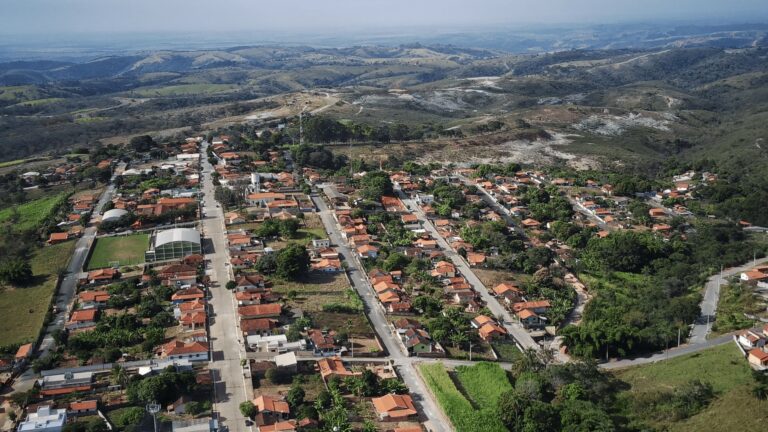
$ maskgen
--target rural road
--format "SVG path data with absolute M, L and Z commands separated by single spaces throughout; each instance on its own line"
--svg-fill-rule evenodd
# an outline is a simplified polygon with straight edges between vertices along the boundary
M 750 269 L 754 266 L 768 262 L 768 258 L 763 258 L 740 266 L 727 269 L 722 272 L 712 276 L 708 279 L 705 285 L 705 290 L 701 304 L 701 314 L 695 323 L 690 335 L 689 340 L 689 344 L 696 344 L 705 343 L 711 330 L 711 323 L 715 321 L 716 317 L 717 304 L 719 300 L 720 292 L 720 288 L 726 281 L 730 277 Z
M 90 247 L 96 236 L 97 230 L 95 226 L 90 226 L 85 229 L 82 237 L 77 240 L 73 254 L 67 266 L 66 273 L 61 282 L 55 301 L 56 306 L 59 312 L 54 315 L 54 319 L 47 328 L 42 341 L 37 349 L 37 356 L 41 358 L 47 356 L 55 346 L 53 335 L 55 331 L 63 328 L 70 314 L 70 307 L 76 293 L 79 276 L 83 269 Z M 13 386 L 13 391 L 26 391 L 34 386 L 37 376 L 32 370 L 32 368 L 28 368 L 25 372 L 15 379 Z M 93 211 L 94 216 L 99 214 L 107 202 L 111 200 L 115 190 L 114 180 L 117 174 L 113 174 L 110 183 L 102 194 Z M 122 172 L 127 165 L 122 161 L 114 172 Z

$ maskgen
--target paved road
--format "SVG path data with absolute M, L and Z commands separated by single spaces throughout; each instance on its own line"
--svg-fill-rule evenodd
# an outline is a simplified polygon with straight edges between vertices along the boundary
M 426 425 L 429 431 L 444 432 L 452 430 L 451 424 L 437 405 L 418 374 L 413 364 L 413 359 L 405 355 L 401 349 L 401 345 L 395 338 L 389 327 L 387 319 L 369 282 L 357 258 L 343 240 L 338 226 L 331 211 L 319 196 L 311 196 L 313 201 L 318 210 L 332 244 L 336 245 L 337 249 L 346 262 L 348 273 L 354 289 L 359 293 L 367 308 L 367 314 L 389 353 L 389 358 L 393 361 L 404 381 L 408 386 L 411 394 L 423 413 L 429 420 Z
M 689 343 L 694 344 L 705 343 L 711 330 L 711 324 L 714 322 L 720 294 L 720 287 L 725 283 L 727 278 L 748 270 L 757 265 L 768 262 L 768 258 L 764 258 L 759 260 L 750 262 L 741 266 L 727 269 L 722 272 L 712 276 L 708 279 L 705 285 L 705 290 L 701 304 L 701 314 L 695 323 L 689 338 Z
M 62 280 L 55 301 L 56 306 L 59 311 L 49 325 L 37 351 L 39 357 L 45 357 L 56 346 L 52 334 L 64 326 L 70 313 L 69 309 L 76 293 L 77 282 L 86 260 L 91 244 L 96 236 L 97 230 L 95 226 L 90 226 L 85 229 L 82 237 L 76 241 L 75 249 L 66 269 L 67 273 Z M 13 391 L 25 391 L 31 389 L 38 377 L 30 368 L 14 380 Z M 102 194 L 94 209 L 93 214 L 99 214 L 107 202 L 111 200 L 115 191 L 114 180 L 117 176 L 113 175 L 109 185 Z M 127 164 L 121 162 L 115 172 L 122 172 Z
M 603 369 L 616 369 L 645 364 L 658 362 L 693 353 L 716 346 L 725 344 L 730 342 L 734 339 L 732 333 L 708 340 L 702 343 L 683 345 L 678 348 L 674 348 L 644 357 L 640 357 L 599 364 L 599 367 Z
M 460 272 L 481 296 L 487 306 L 496 317 L 501 317 L 503 325 L 509 333 L 523 349 L 527 349 L 532 348 L 537 350 L 541 348 L 521 325 L 513 321 L 512 317 L 508 310 L 499 303 L 496 298 L 491 295 L 488 290 L 480 280 L 474 273 L 464 258 L 454 251 L 450 247 L 443 237 L 441 237 L 434 226 L 414 200 L 406 198 L 401 193 L 401 198 L 404 203 L 422 222 L 423 227 L 430 233 L 444 252 L 447 258 L 451 260 Z
M 210 336 L 212 360 L 210 366 L 214 379 L 214 409 L 217 413 L 220 422 L 233 432 L 253 430 L 245 425 L 245 419 L 240 412 L 239 404 L 254 397 L 250 378 L 246 379 L 240 362 L 245 356 L 243 344 L 239 342 L 240 333 L 237 329 L 237 318 L 232 294 L 224 287 L 230 278 L 228 263 L 228 253 L 226 245 L 223 212 L 214 199 L 214 187 L 211 175 L 213 169 L 206 157 L 202 157 L 203 178 L 202 182 L 204 195 L 203 202 L 204 217 L 202 223 L 206 244 L 205 257 L 210 263 L 207 272 L 211 280 L 211 303 L 213 314 L 210 325 Z M 209 142 L 204 142 L 200 153 L 205 156 Z

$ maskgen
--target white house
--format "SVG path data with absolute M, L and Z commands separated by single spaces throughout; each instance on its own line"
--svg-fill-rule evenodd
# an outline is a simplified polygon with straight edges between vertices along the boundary
M 324 239 L 313 239 L 312 242 L 312 246 L 315 248 L 326 248 L 330 247 L 330 240 L 326 238 Z
M 17 430 L 21 432 L 35 431 L 36 432 L 61 432 L 67 419 L 67 409 L 51 409 L 50 406 L 39 406 L 37 412 L 30 413 L 25 421 L 20 424 Z

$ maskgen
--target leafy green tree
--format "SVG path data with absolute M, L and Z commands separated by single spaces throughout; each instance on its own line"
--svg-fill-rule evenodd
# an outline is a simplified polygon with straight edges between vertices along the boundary
M 383 195 L 392 195 L 393 191 L 393 186 L 388 173 L 381 171 L 375 171 L 373 172 L 368 172 L 361 180 L 361 185 L 362 187 L 361 194 L 363 198 L 375 201 L 379 201 Z
M 22 285 L 30 282 L 32 278 L 32 271 L 30 263 L 25 259 L 18 257 L 10 257 L 12 258 L 7 258 L 0 263 L 0 281 L 11 284 Z
M 309 268 L 310 259 L 305 247 L 299 244 L 292 244 L 279 251 L 277 258 L 277 268 L 276 272 L 277 276 L 286 279 L 295 279 L 305 274 Z
M 293 410 L 295 409 L 304 403 L 306 393 L 299 383 L 294 383 L 286 396 L 286 400 Z
M 134 137 L 130 140 L 129 145 L 132 149 L 138 153 L 144 153 L 148 152 L 157 145 L 150 135 L 143 135 Z
M 240 411 L 244 417 L 248 418 L 252 418 L 257 414 L 257 410 L 255 406 L 250 401 L 246 401 L 241 403 L 240 403 L 239 407 Z
M 571 400 L 563 403 L 560 413 L 560 421 L 563 432 L 614 432 L 616 428 L 608 414 L 591 402 L 578 400 Z
M 260 257 L 255 266 L 256 270 L 263 274 L 267 275 L 274 274 L 277 270 L 277 254 L 265 254 Z

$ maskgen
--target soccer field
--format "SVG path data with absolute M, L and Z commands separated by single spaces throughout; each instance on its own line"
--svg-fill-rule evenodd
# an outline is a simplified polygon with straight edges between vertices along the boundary
M 135 234 L 128 236 L 107 237 L 96 239 L 93 251 L 86 267 L 87 271 L 111 266 L 117 262 L 119 266 L 140 264 L 144 262 L 144 254 L 149 245 L 149 234 Z

